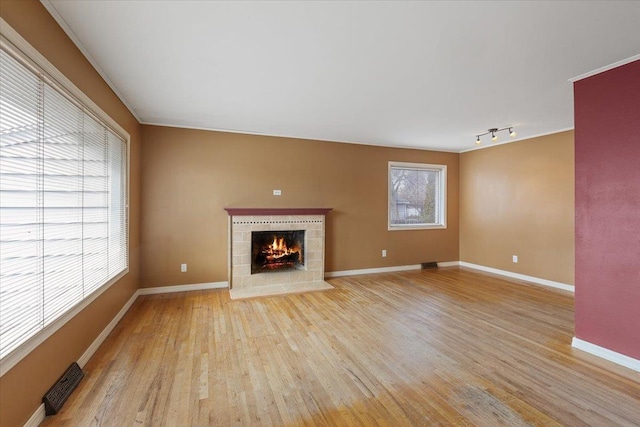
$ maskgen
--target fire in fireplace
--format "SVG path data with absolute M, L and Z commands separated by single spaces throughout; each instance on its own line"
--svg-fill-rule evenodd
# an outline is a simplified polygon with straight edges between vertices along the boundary
M 256 231 L 252 232 L 252 251 L 251 274 L 304 268 L 304 244 L 305 230 L 292 230 L 290 231 Z

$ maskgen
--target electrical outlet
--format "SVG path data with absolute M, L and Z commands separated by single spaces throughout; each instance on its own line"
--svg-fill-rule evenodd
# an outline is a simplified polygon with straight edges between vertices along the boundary
M 281 194 L 281 190 L 277 189 L 274 189 L 273 191 L 273 195 L 276 196 L 280 196 Z
M 387 256 L 387 252 L 386 250 L 382 250 L 382 257 L 386 257 Z
M 518 263 L 518 257 L 517 255 L 513 255 L 512 258 L 513 263 Z
M 181 264 L 181 272 L 187 272 L 187 265 L 188 264 L 185 263 Z

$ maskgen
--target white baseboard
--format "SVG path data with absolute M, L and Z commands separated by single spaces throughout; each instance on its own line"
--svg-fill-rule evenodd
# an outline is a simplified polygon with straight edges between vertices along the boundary
M 403 271 L 418 270 L 423 267 L 419 264 L 414 265 L 396 266 L 391 267 L 373 268 L 365 269 L 349 270 L 329 272 L 325 272 L 325 278 L 339 277 L 356 275 L 367 274 L 381 273 Z M 448 262 L 437 262 L 438 267 L 445 267 L 458 266 L 460 261 L 452 261 Z
M 572 342 L 572 347 L 586 352 L 636 371 L 640 372 L 640 360 L 633 358 L 586 341 L 573 337 Z
M 413 270 L 417 270 L 421 269 L 421 264 L 416 265 L 396 266 L 392 267 L 372 268 L 367 269 L 349 270 L 329 272 L 325 272 L 325 278 L 341 277 L 346 276 L 379 273 L 392 272 Z
M 139 295 L 144 295 L 179 292 L 202 290 L 228 288 L 228 282 L 225 281 L 221 282 L 216 282 L 193 284 L 180 285 L 166 286 L 146 288 L 141 288 L 137 291 Z
M 44 403 L 38 407 L 38 408 L 26 422 L 23 427 L 38 427 L 44 420 L 46 416 L 45 407 Z
M 136 291 L 112 320 L 92 343 L 77 361 L 78 365 L 83 368 L 87 362 L 111 332 L 126 313 L 134 302 L 138 296 L 138 291 Z
M 458 266 L 460 265 L 460 261 L 451 261 L 447 262 L 439 262 L 437 263 L 438 267 L 447 267 Z
M 483 271 L 516 279 L 526 281 L 567 291 L 575 292 L 575 286 L 563 283 L 521 274 L 512 272 L 479 265 L 461 261 L 459 263 L 460 266 Z

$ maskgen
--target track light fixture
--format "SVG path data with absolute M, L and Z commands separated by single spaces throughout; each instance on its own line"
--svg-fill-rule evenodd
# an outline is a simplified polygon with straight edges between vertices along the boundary
M 476 136 L 476 140 L 475 142 L 478 146 L 481 142 L 480 137 L 489 134 L 491 134 L 491 138 L 494 142 L 498 140 L 498 138 L 497 133 L 501 131 L 508 130 L 509 132 L 509 136 L 514 137 L 516 136 L 516 132 L 513 130 L 513 126 L 508 126 L 510 127 L 498 128 L 491 128 L 487 130 L 488 131 L 477 135 Z

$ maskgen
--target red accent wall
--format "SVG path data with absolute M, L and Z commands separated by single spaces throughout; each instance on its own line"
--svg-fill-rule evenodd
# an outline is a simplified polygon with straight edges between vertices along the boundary
M 575 120 L 576 234 L 575 333 L 578 338 L 640 360 L 640 59 L 574 83 Z

